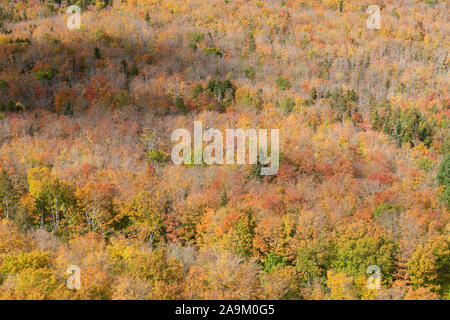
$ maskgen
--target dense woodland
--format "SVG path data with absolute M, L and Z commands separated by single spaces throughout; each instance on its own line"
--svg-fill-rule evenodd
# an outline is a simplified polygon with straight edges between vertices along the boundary
M 449 2 L 445 0 L 285 0 L 103 0 L 1 0 L 0 11 L 0 299 L 450 299 L 449 211 L 450 207 L 449 66 Z M 212 128 L 276 128 L 280 130 L 280 170 L 274 176 L 260 176 L 260 165 L 172 165 L 170 134 L 179 127 L 191 130 L 195 119 Z M 374 4 L 381 6 L 381 30 L 369 30 L 366 25 L 368 6 Z M 82 9 L 80 30 L 68 30 L 66 8 L 75 3 Z M 67 269 L 71 264 L 81 267 L 81 291 L 66 288 Z M 382 273 L 381 289 L 368 289 L 366 267 L 378 264 Z

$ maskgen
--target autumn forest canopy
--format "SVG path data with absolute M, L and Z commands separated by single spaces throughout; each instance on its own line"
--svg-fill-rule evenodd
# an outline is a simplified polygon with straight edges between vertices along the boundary
M 446 299 L 450 299 L 450 182 L 449 29 L 447 0 L 63 0 L 2 0 L 0 6 L 0 299 Z M 279 171 L 273 175 L 262 175 L 262 163 L 239 165 L 173 164 L 171 133 L 180 127 L 192 131 L 194 121 L 202 121 L 204 128 L 279 129 Z M 66 286 L 67 268 L 73 264 L 81 269 L 81 289 L 71 289 Z M 380 7 L 381 29 L 367 28 L 368 6 Z M 80 26 L 69 29 L 67 8 L 73 4 L 81 9 Z M 368 287 L 368 266 L 379 266 L 381 278 L 380 288 Z

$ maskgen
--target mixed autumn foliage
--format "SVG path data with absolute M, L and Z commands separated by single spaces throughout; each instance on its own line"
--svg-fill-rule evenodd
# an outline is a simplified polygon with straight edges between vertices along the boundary
M 407 1 L 381 0 L 248 1 L 242 0 L 29 0 L 23 1 L 3 0 L 0 9 L 0 299 L 450 299 L 449 211 L 450 205 L 450 157 L 448 75 L 448 2 L 444 0 Z M 170 160 L 172 130 L 192 127 L 195 119 L 212 128 L 276 128 L 280 130 L 280 169 L 275 176 L 259 176 L 258 165 L 174 166 Z M 381 6 L 382 29 L 368 30 L 366 8 L 372 4 Z M 66 8 L 73 3 L 82 7 L 80 30 L 68 30 Z M 81 267 L 82 290 L 69 290 L 65 284 L 69 265 Z M 381 267 L 381 289 L 368 289 L 366 268 L 372 264 Z

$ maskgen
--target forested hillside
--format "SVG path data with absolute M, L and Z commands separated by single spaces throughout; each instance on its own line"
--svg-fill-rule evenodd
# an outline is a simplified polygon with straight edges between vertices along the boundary
M 450 299 L 450 210 L 449 59 L 449 2 L 445 0 L 260 0 L 1 0 L 0 9 L 0 299 Z M 170 158 L 172 146 L 171 133 L 178 128 L 192 129 L 195 120 L 210 128 L 274 128 L 280 131 L 280 169 L 275 176 L 260 175 L 261 165 L 174 165 Z M 67 268 L 74 264 L 81 269 L 81 290 L 66 288 Z M 68 29 L 66 8 L 75 4 L 81 8 L 81 28 Z M 368 5 L 381 7 L 381 29 L 367 29 Z M 372 265 L 380 266 L 381 289 L 369 289 L 367 268 Z

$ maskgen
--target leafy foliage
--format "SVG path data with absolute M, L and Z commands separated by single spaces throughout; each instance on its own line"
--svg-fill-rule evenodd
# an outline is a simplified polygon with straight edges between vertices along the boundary
M 448 41 L 441 27 L 447 24 L 446 1 L 423 1 L 403 6 L 394 1 L 382 1 L 382 30 L 373 31 L 366 28 L 368 1 L 334 0 L 266 2 L 178 0 L 168 1 L 29 0 L 1 2 L 0 13 L 0 299 L 448 299 L 450 295 L 448 232 L 450 195 L 449 162 L 448 62 L 444 45 Z M 177 128 L 191 129 L 192 120 L 201 120 L 209 128 L 280 129 L 280 170 L 273 176 L 261 176 L 262 164 L 212 166 L 202 165 L 175 166 L 169 159 L 170 133 Z M 67 6 L 73 4 L 82 7 L 82 27 L 78 30 L 66 30 Z M 82 290 L 69 290 L 65 284 L 67 266 L 76 265 L 82 269 Z M 366 284 L 370 264 L 381 268 L 381 289 L 371 290 Z

